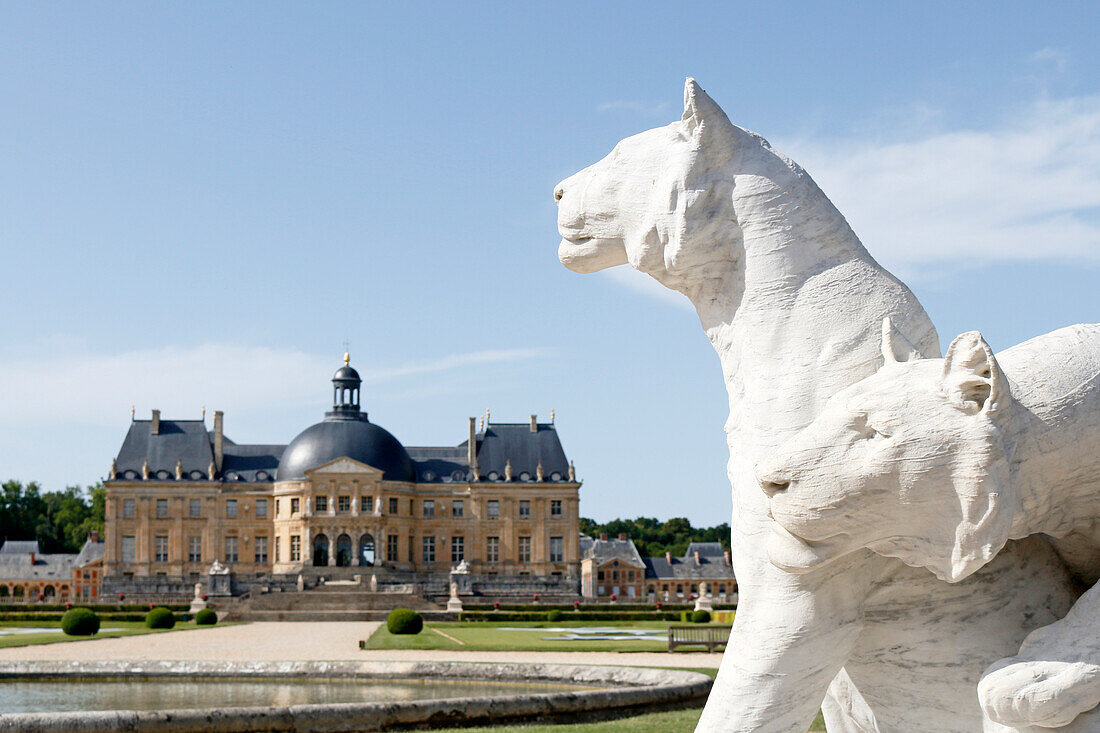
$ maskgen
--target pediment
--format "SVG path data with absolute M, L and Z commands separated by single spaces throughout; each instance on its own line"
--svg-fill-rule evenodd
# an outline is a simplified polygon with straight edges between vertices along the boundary
M 306 475 L 323 474 L 355 474 L 381 477 L 384 472 L 366 464 L 347 457 L 341 457 L 305 471 Z

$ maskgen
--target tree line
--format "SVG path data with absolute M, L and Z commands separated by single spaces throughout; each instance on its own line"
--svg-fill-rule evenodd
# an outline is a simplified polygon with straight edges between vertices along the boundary
M 674 557 L 683 556 L 690 542 L 720 542 L 726 551 L 730 551 L 730 528 L 728 522 L 711 527 L 694 528 L 688 519 L 681 517 L 672 518 L 662 522 L 655 518 L 641 517 L 634 519 L 617 519 L 601 524 L 583 516 L 580 520 L 580 532 L 597 539 L 603 532 L 614 539 L 621 533 L 633 541 L 641 557 L 655 557 L 671 552 Z
M 0 540 L 38 540 L 42 554 L 74 553 L 80 550 L 91 531 L 98 531 L 102 536 L 104 528 L 105 506 L 105 488 L 99 483 L 85 488 L 71 486 L 57 492 L 43 492 L 40 485 L 34 481 L 24 484 L 12 479 L 0 485 Z

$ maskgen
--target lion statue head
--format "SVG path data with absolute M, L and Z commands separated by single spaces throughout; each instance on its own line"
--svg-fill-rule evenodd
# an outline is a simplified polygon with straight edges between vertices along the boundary
M 775 566 L 801 574 L 863 547 L 932 571 L 941 579 L 957 583 L 993 558 L 1008 540 L 1017 501 L 1009 484 L 1009 454 L 1004 437 L 1010 410 L 1010 388 L 988 344 L 977 331 L 962 334 L 953 341 L 944 359 L 922 359 L 910 349 L 900 348 L 888 320 L 883 324 L 884 365 L 878 372 L 831 397 L 818 417 L 757 466 L 757 477 L 767 497 L 772 525 L 767 554 Z
M 735 174 L 746 172 L 765 180 L 790 179 L 802 174 L 800 169 L 774 152 L 763 138 L 733 125 L 720 107 L 692 79 L 688 77 L 684 91 L 684 110 L 681 120 L 621 140 L 607 157 L 557 184 L 554 194 L 558 207 L 558 226 L 562 239 L 557 253 L 561 262 L 573 271 L 588 273 L 627 263 L 666 286 L 692 297 L 709 283 L 726 277 L 740 257 L 741 230 L 735 207 Z

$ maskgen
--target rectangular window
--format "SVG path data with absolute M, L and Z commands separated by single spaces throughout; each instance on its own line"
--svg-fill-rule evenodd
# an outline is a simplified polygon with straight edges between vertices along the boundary
M 256 517 L 267 517 L 268 502 L 266 499 L 258 499 L 256 502 Z
M 489 500 L 487 503 L 487 518 L 494 519 L 499 517 L 499 500 Z
M 300 512 L 300 498 L 291 498 L 291 514 L 296 514 Z
M 435 505 L 434 500 L 424 500 L 423 505 L 423 517 L 434 517 L 435 509 Z
M 550 537 L 550 562 L 563 562 L 563 537 Z
M 274 557 L 276 563 L 280 562 L 280 542 L 277 536 L 274 543 L 274 551 L 275 559 Z
M 366 513 L 373 513 L 374 509 L 374 496 L 360 496 L 360 511 Z
M 201 544 L 201 536 L 190 536 L 188 539 L 188 562 L 197 563 L 202 561 Z
M 452 503 L 452 517 L 464 517 L 464 502 L 461 500 L 454 500 Z
M 316 496 L 315 499 L 315 511 L 320 512 L 324 512 L 328 510 L 328 496 Z
M 238 516 L 238 507 L 236 499 L 230 499 L 226 501 L 226 517 L 233 518 Z
M 350 512 L 351 500 L 350 496 L 339 496 L 337 499 L 337 511 L 343 513 Z
M 168 562 L 168 537 L 165 535 L 158 535 L 154 537 L 154 556 L 155 562 Z
M 408 558 L 411 563 L 415 560 L 415 540 L 413 536 L 409 536 L 407 539 Z
M 388 506 L 389 504 L 388 513 L 391 515 L 396 515 L 399 513 L 398 504 L 398 498 L 389 498 Z
M 422 560 L 426 563 L 435 563 L 435 536 L 422 536 Z
M 562 517 L 562 500 L 551 500 L 550 509 L 550 513 L 552 517 Z
M 464 536 L 453 536 L 451 542 L 451 563 L 459 563 L 464 560 Z
M 530 500 L 519 500 L 519 506 L 518 513 L 521 518 L 530 518 Z
M 522 563 L 529 563 L 531 560 L 531 537 L 527 536 L 522 536 L 518 538 L 518 560 Z
M 156 515 L 158 518 L 167 517 L 168 515 L 168 499 L 156 499 Z
M 122 536 L 121 553 L 121 562 L 131 563 L 135 561 L 136 538 L 133 536 Z
M 194 517 L 201 517 L 201 499 L 193 498 L 189 500 L 189 516 Z
M 135 512 L 135 500 L 132 498 L 127 498 L 123 500 L 123 517 L 133 517 Z
M 239 541 L 237 537 L 233 536 L 229 536 L 225 538 L 225 562 L 230 563 L 234 563 L 238 562 L 238 555 Z
M 281 500 L 276 498 L 275 503 L 275 515 L 279 517 L 281 510 Z
M 268 538 L 265 536 L 260 536 L 255 538 L 254 543 L 254 562 L 260 564 L 266 564 L 268 561 Z
M 398 535 L 387 535 L 387 560 L 393 562 L 398 562 Z
M 290 538 L 290 562 L 297 562 L 301 560 L 301 537 L 298 535 L 292 535 Z
M 487 562 L 494 563 L 499 562 L 500 556 L 500 537 L 487 537 L 486 546 Z

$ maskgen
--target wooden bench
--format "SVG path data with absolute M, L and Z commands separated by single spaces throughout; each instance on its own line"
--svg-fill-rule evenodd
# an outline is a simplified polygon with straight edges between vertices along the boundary
M 668 652 L 682 646 L 705 646 L 707 650 L 713 652 L 720 646 L 725 648 L 733 625 L 693 625 L 689 626 L 668 626 Z

